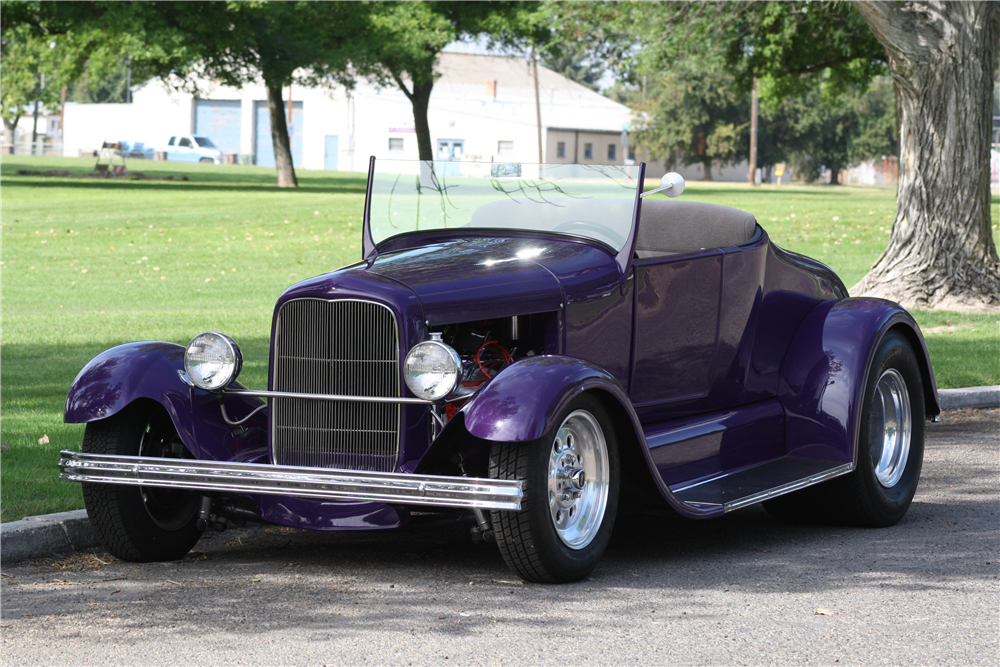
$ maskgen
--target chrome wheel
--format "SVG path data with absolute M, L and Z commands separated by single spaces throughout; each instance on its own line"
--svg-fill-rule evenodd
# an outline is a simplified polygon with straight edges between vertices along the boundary
M 889 368 L 879 377 L 872 402 L 870 423 L 871 435 L 871 458 L 876 478 L 883 487 L 890 488 L 896 485 L 903 474 L 908 459 L 912 429 L 910 400 L 905 381 L 900 372 L 894 368 Z
M 608 450 L 603 432 L 597 419 L 587 410 L 576 410 L 567 416 L 560 426 L 553 441 L 548 464 L 548 493 L 549 513 L 559 539 L 571 549 L 582 549 L 591 543 L 601 527 L 608 501 L 610 470 Z

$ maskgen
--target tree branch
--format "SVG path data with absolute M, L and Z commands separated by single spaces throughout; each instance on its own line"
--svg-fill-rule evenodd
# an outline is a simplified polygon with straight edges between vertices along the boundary
M 873 0 L 852 0 L 853 5 L 865 20 L 878 40 L 886 49 L 910 60 L 926 51 L 927 36 L 921 34 L 928 25 L 915 20 L 913 13 L 915 9 L 910 2 L 903 5 L 898 3 Z M 923 11 L 937 11 L 928 7 Z M 937 43 L 935 38 L 932 42 Z
M 405 84 L 399 74 L 395 70 L 390 70 L 390 74 L 393 79 L 397 85 L 412 104 L 413 101 L 413 92 L 407 89 Z

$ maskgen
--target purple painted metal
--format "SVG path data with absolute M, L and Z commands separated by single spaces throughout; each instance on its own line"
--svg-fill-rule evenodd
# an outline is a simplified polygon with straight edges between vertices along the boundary
M 885 300 L 869 298 L 849 298 L 825 303 L 813 309 L 800 326 L 781 367 L 781 378 L 777 395 L 786 413 L 786 439 L 788 455 L 848 462 L 855 460 L 863 395 L 873 357 L 885 333 L 896 326 L 909 338 L 922 373 L 927 417 L 940 413 L 935 381 L 923 337 L 911 315 L 899 305 Z
M 683 482 L 695 482 L 717 475 L 722 472 L 736 470 L 784 455 L 784 416 L 780 403 L 773 398 L 765 401 L 720 412 L 681 419 L 648 426 L 644 433 L 655 466 L 666 486 Z
M 637 263 L 635 270 L 634 360 L 629 394 L 637 410 L 655 407 L 662 403 L 700 398 L 708 394 L 714 380 L 724 253 L 718 250 L 710 250 L 693 257 L 669 258 L 657 261 Z
M 475 238 L 463 241 L 456 240 L 379 256 L 366 272 L 393 280 L 411 289 L 421 301 L 425 318 L 431 326 L 449 323 L 559 310 L 564 302 L 560 283 L 548 270 L 522 252 L 522 256 L 506 251 L 487 249 L 474 246 Z
M 396 528 L 410 522 L 409 512 L 381 503 L 357 501 L 330 501 L 279 496 L 262 496 L 258 495 L 253 497 L 264 520 L 276 524 L 322 531 L 352 530 L 379 530 Z
M 548 431 L 561 410 L 575 397 L 587 389 L 598 388 L 625 395 L 619 384 L 607 371 L 589 362 L 576 358 L 548 355 L 525 358 L 505 368 L 461 409 L 466 430 L 472 435 L 486 440 L 504 442 L 525 442 L 538 439 Z
M 184 347 L 172 343 L 148 341 L 121 345 L 103 352 L 88 363 L 73 382 L 66 401 L 64 419 L 67 423 L 83 423 L 101 420 L 116 414 L 136 400 L 145 399 L 156 401 L 166 409 L 183 442 L 197 459 L 226 461 L 245 460 L 263 453 L 265 444 L 263 427 L 266 423 L 266 408 L 245 425 L 247 429 L 236 432 L 222 420 L 218 395 L 201 390 L 188 388 L 177 373 L 183 370 Z M 243 418 L 264 402 L 259 399 L 228 394 L 224 398 L 227 411 L 233 420 Z
M 608 372 L 584 360 L 559 356 L 537 356 L 523 359 L 505 368 L 461 410 L 465 430 L 473 436 L 491 441 L 524 442 L 540 439 L 554 424 L 555 420 L 575 397 L 586 391 L 605 394 L 607 400 L 615 400 L 626 412 L 644 458 L 651 471 L 656 469 L 639 420 L 623 388 Z M 670 506 L 688 518 L 709 518 L 723 513 L 722 507 L 699 507 L 684 503 L 676 498 L 658 474 L 653 474 L 653 481 Z

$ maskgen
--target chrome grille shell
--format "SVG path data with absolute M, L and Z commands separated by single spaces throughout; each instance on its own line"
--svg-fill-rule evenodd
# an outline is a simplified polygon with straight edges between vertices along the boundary
M 277 392 L 392 397 L 401 397 L 398 326 L 393 311 L 384 305 L 370 301 L 303 298 L 286 301 L 276 317 L 271 388 Z M 401 412 L 398 404 L 386 403 L 312 400 L 299 398 L 271 398 L 271 447 L 274 464 L 281 465 L 391 472 L 397 468 Z

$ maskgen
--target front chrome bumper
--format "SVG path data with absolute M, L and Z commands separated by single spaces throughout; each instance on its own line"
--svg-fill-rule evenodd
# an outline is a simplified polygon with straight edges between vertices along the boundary
M 478 509 L 521 510 L 522 481 L 428 475 L 418 475 L 213 461 L 93 454 L 62 450 L 60 464 L 60 479 L 79 482 L 139 485 L 208 491 L 288 496 L 334 500 L 370 501 L 397 504 Z

